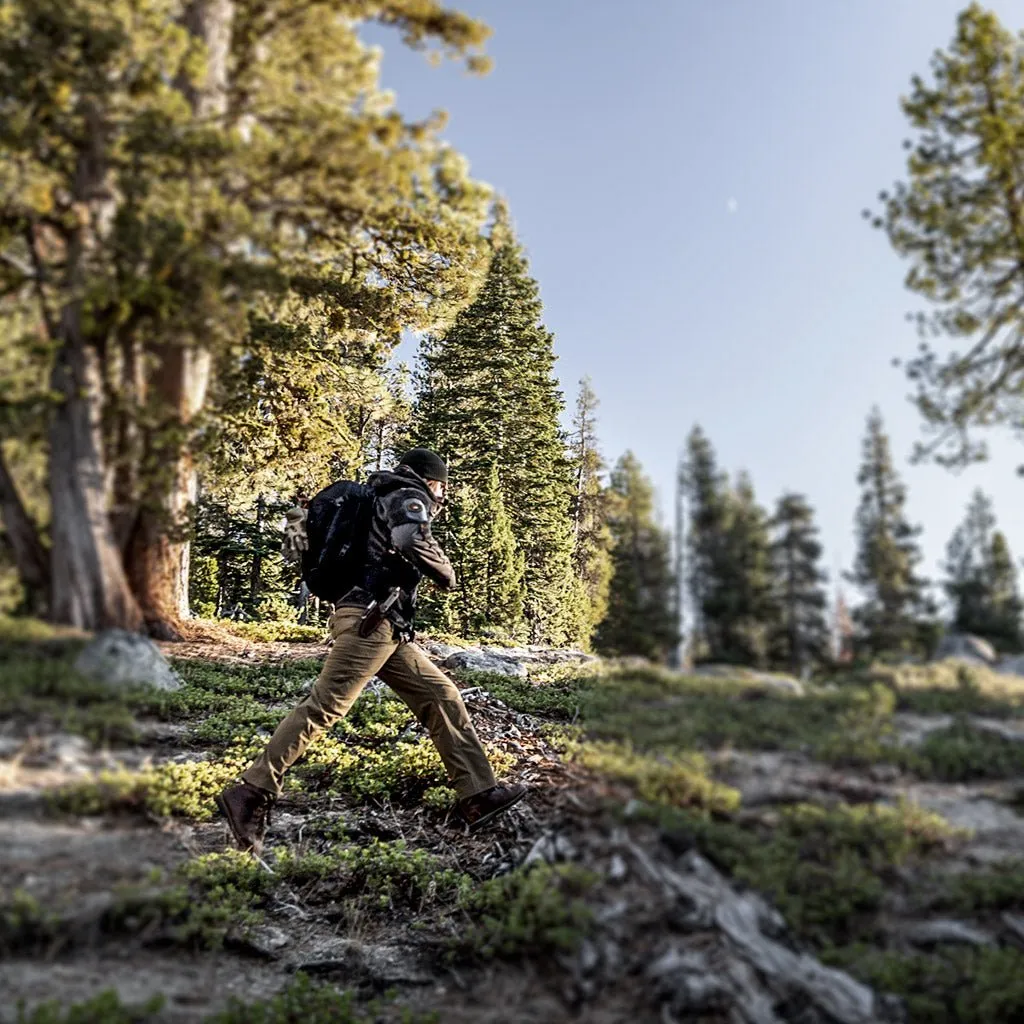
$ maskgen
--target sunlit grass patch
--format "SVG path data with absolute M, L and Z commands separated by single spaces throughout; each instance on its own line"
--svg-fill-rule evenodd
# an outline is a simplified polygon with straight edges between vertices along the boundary
M 1024 714 L 1024 679 L 996 672 L 986 667 L 955 659 L 938 662 L 892 666 L 877 664 L 864 671 L 845 677 L 842 682 L 882 683 L 896 694 L 898 709 L 926 714 L 961 713 L 1000 717 L 1011 717 Z
M 137 771 L 124 770 L 103 772 L 95 778 L 62 786 L 50 793 L 50 805 L 57 811 L 85 816 L 115 813 L 146 813 L 159 817 L 181 816 L 201 821 L 210 819 L 215 812 L 214 796 L 236 779 L 248 764 L 248 757 L 225 757 L 220 760 L 168 763 Z
M 708 774 L 706 760 L 699 754 L 646 754 L 635 751 L 627 744 L 585 741 L 570 749 L 572 758 L 584 766 L 608 777 L 630 785 L 641 800 L 673 807 L 689 807 L 716 813 L 727 813 L 739 807 L 740 795 L 737 790 L 713 780 Z

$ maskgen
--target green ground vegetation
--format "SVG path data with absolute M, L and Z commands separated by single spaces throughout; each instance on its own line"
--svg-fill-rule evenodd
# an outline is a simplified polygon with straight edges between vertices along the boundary
M 330 985 L 314 983 L 306 975 L 300 974 L 280 992 L 268 1000 L 246 1003 L 234 997 L 226 1009 L 205 1017 L 202 1024 L 290 1024 L 299 1020 L 306 1024 L 375 1024 L 386 1019 L 401 1024 L 437 1024 L 437 1015 L 416 1014 L 379 1003 L 359 1004 L 351 993 L 339 990 Z M 165 1003 L 163 997 L 157 997 L 144 1004 L 125 1004 L 114 990 L 108 990 L 93 998 L 66 1008 L 54 1002 L 41 1004 L 30 1011 L 20 1008 L 17 1019 L 18 1024 L 143 1024 L 158 1020 Z

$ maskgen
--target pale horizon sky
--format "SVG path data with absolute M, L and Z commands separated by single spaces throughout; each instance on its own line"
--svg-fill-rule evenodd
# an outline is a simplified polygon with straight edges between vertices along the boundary
M 948 0 L 867 0 L 847 5 L 775 0 L 643 0 L 630 6 L 608 0 L 462 0 L 453 5 L 491 24 L 494 71 L 477 79 L 451 63 L 435 68 L 376 26 L 364 34 L 385 47 L 382 80 L 407 118 L 444 108 L 450 117 L 444 135 L 471 163 L 473 173 L 505 196 L 541 291 L 567 407 L 573 407 L 578 379 L 589 374 L 601 403 L 598 430 L 609 463 L 631 447 L 658 488 L 665 523 L 672 524 L 672 485 L 678 451 L 694 422 L 702 424 L 727 472 L 750 471 L 759 500 L 770 509 L 785 489 L 805 493 L 816 510 L 832 584 L 854 555 L 853 521 L 859 494 L 855 480 L 867 415 L 875 403 L 881 408 L 907 492 L 910 521 L 923 526 L 924 572 L 937 580 L 945 546 L 976 486 L 988 491 L 1018 563 L 1024 554 L 1024 481 L 1014 473 L 1024 449 L 1007 431 L 988 431 L 992 460 L 960 473 L 908 462 L 914 442 L 922 436 L 917 411 L 906 399 L 910 386 L 891 360 L 913 353 L 918 337 L 904 315 L 923 306 L 902 284 L 906 267 L 860 214 L 905 171 L 902 141 L 909 134 L 898 102 L 914 73 L 926 73 L 931 52 L 951 41 L 961 3 Z M 1024 27 L 1024 3 L 989 4 L 1014 32 Z

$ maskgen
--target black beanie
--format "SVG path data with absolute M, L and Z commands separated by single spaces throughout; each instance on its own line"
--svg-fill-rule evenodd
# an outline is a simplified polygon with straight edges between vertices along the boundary
M 400 465 L 410 468 L 421 477 L 428 480 L 436 480 L 446 484 L 448 479 L 448 469 L 442 458 L 433 451 L 423 448 L 414 448 L 405 454 L 400 461 Z

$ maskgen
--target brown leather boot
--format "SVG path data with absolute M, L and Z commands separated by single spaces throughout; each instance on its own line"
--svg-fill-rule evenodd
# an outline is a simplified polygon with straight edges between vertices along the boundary
M 266 830 L 270 823 L 270 813 L 274 798 L 270 793 L 243 781 L 224 790 L 215 798 L 217 806 L 225 816 L 240 849 L 258 854 L 261 850 Z
M 460 817 L 469 827 L 470 831 L 475 831 L 520 801 L 527 794 L 527 787 L 522 784 L 499 784 L 489 789 L 458 801 L 457 810 Z

